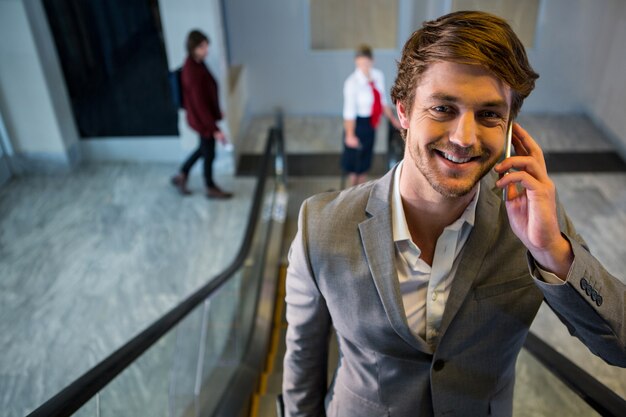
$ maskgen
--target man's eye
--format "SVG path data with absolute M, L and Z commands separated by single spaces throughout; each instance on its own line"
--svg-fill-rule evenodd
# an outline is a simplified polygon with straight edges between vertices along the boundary
M 443 106 L 443 105 L 441 106 L 437 106 L 433 107 L 433 111 L 434 110 L 437 112 L 446 113 L 450 112 L 450 108 L 447 106 Z
M 482 113 L 482 117 L 492 119 L 499 118 L 501 117 L 500 114 L 492 111 L 485 111 Z

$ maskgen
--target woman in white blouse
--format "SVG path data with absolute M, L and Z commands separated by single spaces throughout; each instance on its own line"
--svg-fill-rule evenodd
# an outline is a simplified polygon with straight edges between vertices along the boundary
M 366 181 L 371 164 L 376 128 L 383 113 L 387 116 L 395 127 L 399 128 L 399 122 L 391 108 L 387 102 L 384 76 L 381 71 L 373 67 L 373 57 L 371 48 L 367 45 L 362 45 L 356 50 L 355 63 L 355 71 L 345 80 L 343 89 L 344 103 L 343 108 L 344 130 L 344 149 L 341 161 L 342 170 L 348 175 L 349 185 L 356 185 Z

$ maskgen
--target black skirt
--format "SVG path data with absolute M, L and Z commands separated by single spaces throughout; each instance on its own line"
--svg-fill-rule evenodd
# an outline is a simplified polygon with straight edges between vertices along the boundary
M 376 130 L 371 126 L 370 117 L 357 117 L 355 124 L 355 134 L 358 138 L 360 143 L 360 148 L 350 148 L 345 145 L 345 130 L 343 134 L 343 152 L 341 160 L 341 166 L 343 171 L 347 173 L 362 174 L 368 172 L 371 166 L 374 143 Z

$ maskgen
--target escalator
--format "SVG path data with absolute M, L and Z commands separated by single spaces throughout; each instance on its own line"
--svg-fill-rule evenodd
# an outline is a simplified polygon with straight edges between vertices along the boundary
M 298 209 L 302 201 L 309 195 L 341 187 L 342 179 L 336 176 L 286 178 L 287 168 L 281 118 L 277 116 L 275 124 L 268 132 L 265 153 L 257 168 L 258 179 L 245 237 L 237 257 L 228 268 L 109 357 L 34 411 L 28 416 L 181 416 L 272 417 L 277 415 L 276 402 L 282 383 L 282 360 L 285 349 L 284 285 L 288 245 L 295 234 Z M 607 416 L 626 416 L 625 401 L 556 351 L 531 334 L 518 360 L 514 413 L 516 417 L 547 415 L 545 409 L 556 410 L 554 415 Z M 392 165 L 401 158 L 402 142 L 389 143 L 387 163 Z M 331 377 L 337 360 L 336 344 L 332 338 L 328 373 Z M 389 141 L 402 140 L 394 133 Z M 549 381 L 548 385 L 537 384 L 537 381 Z
M 233 416 L 244 415 L 265 358 L 275 301 L 278 260 L 282 241 L 287 196 L 283 166 L 282 131 L 273 127 L 268 130 L 264 155 L 258 168 L 257 181 L 245 235 L 237 256 L 229 267 L 116 351 L 28 415 L 31 416 L 200 416 L 216 415 Z

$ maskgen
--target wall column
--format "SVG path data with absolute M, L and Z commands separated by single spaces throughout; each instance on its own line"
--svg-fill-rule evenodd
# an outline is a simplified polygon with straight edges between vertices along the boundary
M 28 173 L 46 173 L 70 170 L 79 163 L 80 159 L 77 133 L 63 76 L 41 0 L 2 0 L 0 4 L 0 84 L 0 112 L 4 119 L 4 126 L 12 147 L 12 154 L 3 156 L 10 159 L 10 165 L 16 175 Z

